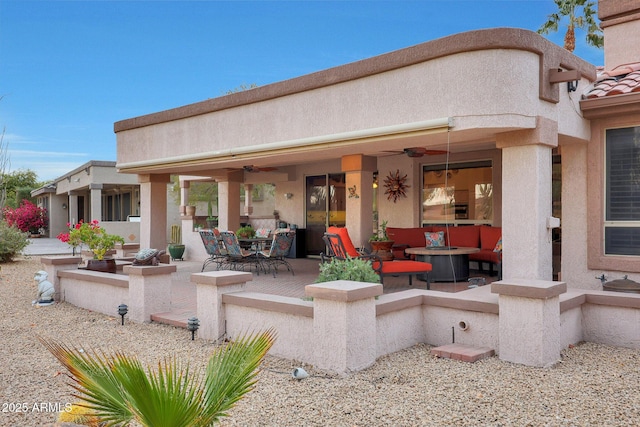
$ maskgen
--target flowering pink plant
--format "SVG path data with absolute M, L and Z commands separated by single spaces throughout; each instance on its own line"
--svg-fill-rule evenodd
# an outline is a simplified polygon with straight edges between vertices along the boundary
M 20 207 L 13 209 L 9 207 L 5 207 L 3 211 L 4 217 L 8 225 L 17 227 L 19 230 L 33 234 L 37 234 L 41 228 L 46 228 L 48 221 L 47 210 L 37 206 L 28 200 L 24 198 L 20 206 Z
M 124 239 L 120 236 L 106 233 L 105 229 L 99 226 L 99 220 L 94 220 L 90 222 L 80 221 L 78 224 L 72 225 L 68 222 L 69 232 L 65 233 L 61 233 L 56 237 L 61 241 L 67 243 L 74 248 L 86 244 L 94 254 L 94 258 L 100 260 L 104 259 L 105 253 L 114 248 L 116 243 L 124 243 Z

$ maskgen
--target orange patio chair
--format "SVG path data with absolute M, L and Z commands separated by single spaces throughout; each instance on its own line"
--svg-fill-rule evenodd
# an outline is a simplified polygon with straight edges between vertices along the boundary
M 428 290 L 430 286 L 429 274 L 432 269 L 432 264 L 423 262 L 410 260 L 382 261 L 377 255 L 365 253 L 357 250 L 350 239 L 347 229 L 342 227 L 329 227 L 323 237 L 329 251 L 328 255 L 320 254 L 324 263 L 326 258 L 346 259 L 348 257 L 366 259 L 371 260 L 372 268 L 379 274 L 381 285 L 385 276 L 398 276 L 405 275 L 409 276 L 409 284 L 411 287 L 413 275 L 421 274 L 425 274 Z

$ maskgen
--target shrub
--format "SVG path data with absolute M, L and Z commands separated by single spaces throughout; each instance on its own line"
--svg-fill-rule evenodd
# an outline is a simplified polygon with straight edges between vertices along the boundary
M 372 268 L 371 261 L 358 258 L 353 258 L 349 257 L 344 260 L 333 259 L 328 263 L 320 263 L 320 274 L 315 283 L 325 282 L 339 280 L 347 280 L 371 283 L 380 283 L 380 279 L 378 275 Z
M 19 230 L 33 234 L 37 234 L 41 228 L 46 228 L 48 220 L 47 215 L 47 210 L 37 206 L 28 200 L 24 199 L 19 207 L 14 209 L 9 207 L 4 208 L 4 218 L 9 226 L 16 226 Z
M 8 225 L 6 221 L 0 221 L 0 263 L 9 262 L 29 244 L 28 234 L 19 230 L 18 228 Z

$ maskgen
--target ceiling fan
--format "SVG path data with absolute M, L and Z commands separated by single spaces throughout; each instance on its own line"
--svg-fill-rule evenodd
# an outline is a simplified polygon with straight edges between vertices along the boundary
M 423 147 L 410 147 L 403 150 L 404 154 L 410 157 L 421 157 L 425 155 L 439 155 L 449 153 L 445 150 L 433 150 L 427 149 Z
M 253 173 L 262 172 L 267 172 L 277 170 L 277 168 L 275 167 L 260 167 L 252 165 L 245 165 L 247 166 L 243 166 L 244 171 Z
M 411 147 L 403 149 L 402 151 L 388 151 L 388 152 L 400 154 L 405 154 L 409 157 L 422 157 L 426 155 L 437 155 L 446 154 L 449 152 L 446 150 L 439 150 L 427 149 L 423 147 Z

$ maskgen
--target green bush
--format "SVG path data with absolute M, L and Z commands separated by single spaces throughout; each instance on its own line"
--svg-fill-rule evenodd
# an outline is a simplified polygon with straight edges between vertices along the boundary
M 9 262 L 27 246 L 30 242 L 28 239 L 28 233 L 20 231 L 19 229 L 14 226 L 9 226 L 4 220 L 0 222 L 0 263 Z
M 380 279 L 378 275 L 372 268 L 371 261 L 358 258 L 348 258 L 344 260 L 333 259 L 328 263 L 320 263 L 320 274 L 315 283 L 325 282 L 339 280 L 347 280 L 371 283 L 380 283 Z

